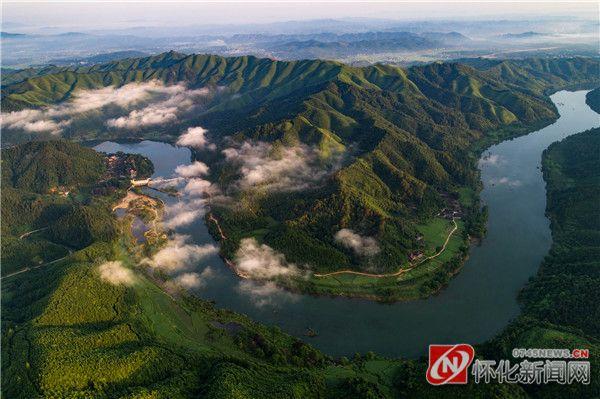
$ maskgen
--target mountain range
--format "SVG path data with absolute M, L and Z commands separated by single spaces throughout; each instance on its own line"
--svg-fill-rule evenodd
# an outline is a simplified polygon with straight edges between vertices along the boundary
M 246 142 L 265 142 L 276 148 L 304 146 L 316 150 L 331 172 L 300 190 L 231 190 L 238 178 L 223 154 L 204 151 L 196 154 L 213 169 L 209 178 L 244 206 L 213 206 L 223 228 L 233 239 L 223 246 L 223 255 L 232 258 L 242 237 L 255 237 L 284 254 L 292 262 L 309 265 L 315 271 L 332 271 L 345 268 L 384 271 L 396 270 L 410 252 L 418 248 L 416 225 L 434 215 L 447 205 L 447 196 L 457 196 L 464 186 L 476 191 L 478 177 L 475 166 L 474 148 L 556 119 L 559 114 L 545 94 L 563 88 L 592 86 L 600 83 L 599 60 L 588 58 L 505 60 L 467 59 L 457 63 L 434 63 L 404 69 L 387 65 L 357 68 L 334 62 L 315 60 L 285 62 L 248 56 L 227 58 L 210 55 L 189 55 L 170 52 L 150 57 L 126 59 L 88 67 L 51 68 L 12 73 L 5 77 L 9 83 L 2 87 L 2 103 L 5 111 L 50 106 L 68 101 L 75 92 L 135 82 L 161 81 L 166 85 L 184 83 L 190 88 L 211 88 L 215 93 L 200 110 L 178 124 L 131 131 L 88 126 L 84 129 L 67 129 L 63 135 L 73 140 L 128 137 L 152 137 L 174 142 L 186 127 L 203 126 L 219 150 Z M 335 242 L 333 236 L 339 229 L 349 229 L 378 241 L 382 251 L 367 259 L 359 257 Z M 479 206 L 474 205 L 465 212 L 476 220 Z M 4 135 L 5 142 L 19 136 Z M 475 234 L 471 225 L 464 234 Z

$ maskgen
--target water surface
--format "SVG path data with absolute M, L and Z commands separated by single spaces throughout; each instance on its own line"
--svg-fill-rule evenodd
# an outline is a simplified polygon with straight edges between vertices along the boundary
M 585 104 L 585 91 L 571 92 L 562 91 L 551 96 L 561 115 L 554 124 L 533 133 L 489 147 L 479 164 L 483 182 L 482 201 L 489 206 L 488 233 L 481 246 L 472 246 L 469 258 L 461 272 L 437 295 L 424 300 L 386 305 L 358 299 L 315 297 L 278 292 L 268 297 L 257 296 L 248 282 L 241 282 L 216 255 L 197 266 L 199 271 L 210 265 L 216 274 L 207 286 L 194 292 L 200 297 L 216 301 L 217 306 L 243 313 L 260 322 L 281 327 L 286 332 L 302 337 L 308 327 L 319 333 L 317 337 L 303 339 L 332 356 L 350 355 L 356 352 L 372 351 L 388 356 L 414 357 L 425 354 L 429 343 L 479 343 L 491 338 L 520 313 L 516 298 L 518 291 L 537 270 L 551 243 L 549 222 L 544 213 L 546 204 L 545 187 L 541 172 L 541 153 L 552 143 L 568 136 L 600 125 L 599 116 Z M 177 165 L 190 163 L 190 150 L 163 143 L 145 141 L 137 144 L 101 143 L 96 149 L 109 152 L 120 151 L 145 154 L 155 163 L 155 176 L 170 177 Z M 177 231 L 192 236 L 195 243 L 214 242 L 201 219 L 193 224 Z M 162 196 L 165 201 L 172 203 L 178 199 Z

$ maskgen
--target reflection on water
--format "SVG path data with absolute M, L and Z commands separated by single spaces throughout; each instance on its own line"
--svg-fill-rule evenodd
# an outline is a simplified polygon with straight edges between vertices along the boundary
M 545 216 L 545 187 L 540 168 L 541 154 L 548 145 L 567 136 L 600 125 L 599 117 L 585 103 L 585 91 L 563 92 L 551 96 L 562 116 L 554 124 L 538 131 L 491 147 L 479 163 L 484 188 L 481 194 L 483 202 L 489 206 L 488 234 L 482 245 L 472 247 L 469 259 L 462 270 L 439 295 L 424 300 L 386 305 L 358 299 L 315 297 L 286 293 L 271 285 L 258 285 L 248 281 L 239 281 L 217 255 L 204 259 L 197 267 L 199 272 L 210 265 L 213 272 L 206 285 L 194 292 L 200 297 L 216 301 L 217 306 L 241 312 L 260 322 L 280 326 L 283 330 L 300 337 L 327 353 L 335 356 L 372 351 L 388 356 L 413 357 L 426 354 L 427 344 L 464 342 L 474 344 L 491 338 L 519 313 L 516 297 L 518 291 L 535 272 L 551 244 L 549 223 Z M 171 177 L 176 165 L 191 163 L 189 150 L 162 143 L 145 141 L 137 144 L 102 143 L 95 149 L 111 152 L 118 151 L 141 153 L 149 157 L 155 164 L 156 176 Z M 177 229 L 177 233 L 188 234 L 199 244 L 213 242 L 201 218 L 188 226 Z M 303 337 L 308 327 L 319 333 L 314 339 Z M 169 206 L 179 199 L 158 193 Z

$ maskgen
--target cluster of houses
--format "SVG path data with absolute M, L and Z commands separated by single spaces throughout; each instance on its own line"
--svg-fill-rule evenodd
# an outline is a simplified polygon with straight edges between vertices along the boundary
M 447 206 L 442 209 L 437 215 L 444 218 L 449 220 L 462 218 L 463 214 L 462 208 L 458 199 L 450 197 L 451 196 L 442 192 L 441 196 L 446 200 Z
M 127 154 L 119 152 L 120 153 L 110 154 L 105 158 L 107 167 L 107 171 L 109 175 L 113 177 L 126 178 L 134 179 L 137 175 L 137 170 L 134 163 L 130 159 Z

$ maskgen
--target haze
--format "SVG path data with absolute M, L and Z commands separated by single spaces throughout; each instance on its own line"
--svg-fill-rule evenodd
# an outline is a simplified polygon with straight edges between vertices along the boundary
M 561 18 L 572 18 L 591 19 L 598 15 L 598 2 L 576 3 L 515 3 L 511 2 L 463 3 L 459 2 L 413 3 L 349 3 L 345 2 L 315 3 L 266 2 L 260 3 L 192 3 L 170 2 L 150 3 L 128 2 L 111 3 L 101 2 L 48 2 L 3 2 L 3 30 L 18 28 L 23 31 L 31 32 L 37 29 L 55 31 L 76 29 L 81 31 L 149 26 L 175 27 L 205 25 L 260 24 L 294 20 L 331 19 L 355 19 L 359 22 L 367 18 L 392 20 L 457 19 L 494 19 Z

